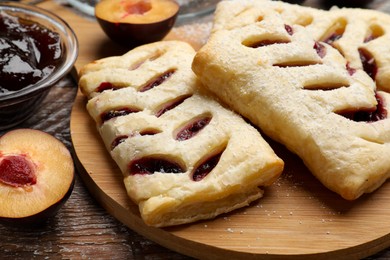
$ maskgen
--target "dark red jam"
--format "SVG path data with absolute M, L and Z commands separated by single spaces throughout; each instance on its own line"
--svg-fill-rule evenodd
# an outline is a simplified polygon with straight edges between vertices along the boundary
M 200 181 L 203 179 L 215 168 L 219 161 L 222 154 L 223 153 L 219 153 L 209 158 L 204 162 L 196 168 L 197 169 L 193 172 L 192 179 L 194 181 Z
M 350 76 L 351 75 L 352 76 L 356 71 L 356 69 L 352 68 L 349 63 L 350 62 L 347 62 L 346 67 L 347 70 Z
M 184 141 L 189 139 L 196 135 L 199 132 L 206 126 L 208 125 L 211 120 L 211 117 L 207 116 L 208 117 L 201 118 L 195 121 L 190 123 L 181 129 L 177 134 L 175 139 L 179 141 Z
M 17 91 L 32 85 L 48 77 L 56 68 L 60 64 L 63 53 L 61 46 L 60 36 L 56 33 L 38 23 L 25 19 L 14 16 L 1 10 L 0 15 L 0 95 Z
M 340 39 L 343 35 L 344 34 L 334 33 L 331 35 L 322 42 L 324 42 L 329 44 L 330 45 L 334 44 L 332 43 Z
M 118 145 L 124 142 L 129 138 L 135 136 L 135 133 L 133 133 L 129 135 L 121 135 L 116 137 L 111 144 L 111 150 L 115 149 Z M 160 131 L 156 129 L 147 129 L 140 132 L 139 133 L 140 136 L 150 135 L 154 135 L 160 133 Z
M 312 47 L 316 50 L 317 54 L 321 57 L 319 58 L 324 58 L 326 55 L 326 49 L 324 45 L 318 42 L 315 42 L 314 46 Z
M 363 69 L 374 81 L 378 70 L 376 63 L 376 62 L 373 56 L 367 51 L 363 49 L 359 49 L 360 58 L 363 66 Z
M 369 35 L 364 39 L 364 43 L 367 43 L 377 38 L 375 35 L 371 34 Z
M 387 118 L 387 110 L 385 107 L 384 101 L 382 97 L 380 95 L 376 94 L 376 99 L 378 103 L 375 109 L 371 111 L 358 111 L 344 112 L 339 114 L 351 120 L 358 122 L 374 122 L 382 120 Z
M 249 47 L 253 48 L 257 48 L 271 45 L 278 44 L 284 44 L 289 43 L 288 41 L 278 40 L 271 40 L 267 39 L 265 40 L 264 40 L 252 43 L 251 45 L 246 45 Z
M 152 157 L 145 157 L 132 161 L 129 166 L 129 171 L 131 175 L 135 175 L 137 174 L 144 175 L 148 175 L 156 173 L 154 172 L 167 173 L 171 173 L 175 174 L 184 173 L 185 171 L 179 164 L 173 161 L 167 160 L 162 158 Z
M 186 99 L 190 97 L 191 96 L 183 96 L 185 97 L 181 97 L 178 99 L 171 101 L 168 102 L 161 107 L 155 115 L 157 116 L 155 117 L 159 117 L 166 113 L 168 111 L 173 109 L 183 103 Z
M 117 137 L 116 137 L 112 143 L 111 144 L 111 150 L 112 150 L 127 139 L 130 136 L 126 135 L 122 135 Z
M 96 90 L 96 92 L 101 93 L 106 90 L 116 90 L 120 88 L 118 87 L 113 84 L 109 82 L 102 82 L 98 87 Z
M 145 85 L 146 86 L 141 87 L 139 91 L 142 92 L 144 92 L 154 88 L 162 84 L 163 83 L 173 75 L 175 71 L 174 70 L 170 70 L 166 72 Z
M 123 116 L 130 115 L 128 114 L 139 112 L 139 110 L 134 108 L 120 108 L 122 109 L 118 109 L 107 111 L 101 114 L 101 118 L 102 122 L 105 122 L 113 118 Z
M 287 25 L 285 25 L 285 30 L 286 30 L 288 34 L 292 36 L 294 33 L 293 28 L 291 26 Z

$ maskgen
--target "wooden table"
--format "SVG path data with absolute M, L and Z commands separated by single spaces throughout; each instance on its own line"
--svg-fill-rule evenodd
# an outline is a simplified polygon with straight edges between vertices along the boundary
M 188 257 L 178 254 L 156 244 L 131 230 L 112 217 L 95 200 L 77 174 L 75 188 L 69 200 L 54 218 L 50 219 L 46 225 L 40 227 L 30 228 L 11 227 L 0 225 L 0 259 L 30 259 L 35 258 L 68 259 L 189 259 Z M 77 91 L 77 85 L 73 76 L 69 75 L 53 88 L 34 116 L 15 128 L 31 128 L 44 130 L 64 142 L 67 147 L 72 151 L 72 146 L 69 126 L 70 114 Z M 80 55 L 75 67 L 75 71 L 85 64 L 91 61 L 91 57 L 98 58 L 119 54 L 126 51 L 108 40 L 100 30 L 87 30 L 95 20 L 87 18 L 76 12 L 62 2 L 46 2 L 39 4 L 63 17 L 71 26 L 79 37 L 80 49 Z M 390 1 L 384 0 L 374 0 L 368 7 L 390 13 Z M 390 259 L 390 247 L 388 249 L 366 259 Z M 318 0 L 306 0 L 305 5 L 321 7 Z M 195 44 L 202 44 L 198 40 Z M 1 131 L 1 135 L 6 131 Z

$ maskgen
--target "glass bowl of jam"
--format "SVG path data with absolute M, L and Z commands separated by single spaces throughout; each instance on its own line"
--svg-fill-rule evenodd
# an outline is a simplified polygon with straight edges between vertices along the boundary
M 0 130 L 12 127 L 32 116 L 52 87 L 68 73 L 72 70 L 78 55 L 78 43 L 76 35 L 70 26 L 61 18 L 51 12 L 36 6 L 13 2 L 0 2 Z

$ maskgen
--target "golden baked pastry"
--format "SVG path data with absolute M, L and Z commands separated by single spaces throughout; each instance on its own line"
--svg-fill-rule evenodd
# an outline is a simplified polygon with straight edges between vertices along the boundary
M 234 9 L 220 8 L 219 12 L 214 22 L 213 32 L 220 29 L 228 29 L 240 27 L 248 25 L 256 21 L 261 22 L 264 17 L 269 15 L 263 10 L 271 10 L 278 13 L 282 16 L 285 23 L 289 25 L 300 25 L 306 28 L 311 37 L 318 41 L 328 43 L 338 50 L 346 59 L 350 68 L 355 69 L 364 69 L 376 82 L 378 90 L 390 92 L 390 15 L 382 12 L 368 9 L 350 8 L 341 8 L 333 7 L 330 11 L 290 4 L 280 1 L 256 0 L 231 3 Z
M 357 26 L 365 25 L 355 17 L 366 17 L 351 10 L 349 16 L 346 10 L 332 10 L 335 14 L 322 11 L 279 2 L 262 0 L 254 1 L 239 0 L 241 1 L 223 1 L 217 7 L 213 32 L 207 44 L 197 54 L 191 67 L 206 87 L 232 108 L 250 120 L 272 138 L 282 143 L 289 149 L 301 157 L 313 174 L 326 186 L 348 200 L 356 199 L 364 193 L 372 192 L 384 183 L 390 176 L 390 162 L 387 157 L 390 152 L 390 121 L 387 113 L 389 109 L 390 95 L 383 91 L 378 91 L 374 82 L 362 69 L 353 50 L 348 50 L 355 59 L 348 59 L 347 50 L 343 53 L 342 37 L 331 44 L 316 39 L 316 34 L 335 31 L 334 28 L 326 29 L 324 24 L 333 25 L 341 21 L 336 14 L 343 14 L 357 23 L 345 27 L 344 38 L 352 31 L 358 31 Z M 387 49 L 390 45 L 382 46 L 380 37 L 368 43 L 362 42 L 357 48 L 365 48 L 374 54 L 377 49 Z M 377 77 L 386 73 L 388 67 L 387 63 L 379 67 Z M 374 23 L 388 17 L 379 13 Z M 381 57 L 376 57 L 378 65 Z M 363 38 L 364 33 L 356 39 Z
M 261 197 L 263 193 L 262 186 L 267 186 L 273 183 L 283 170 L 283 161 L 278 158 L 256 129 L 249 125 L 240 117 L 222 106 L 204 93 L 198 92 L 200 83 L 190 68 L 195 52 L 189 44 L 176 41 L 164 41 L 138 47 L 119 57 L 111 57 L 96 61 L 87 65 L 81 70 L 79 84 L 81 91 L 89 98 L 87 109 L 94 120 L 108 150 L 123 173 L 125 187 L 130 198 L 138 205 L 142 217 L 146 224 L 159 227 L 182 224 L 204 219 L 208 219 L 244 206 Z

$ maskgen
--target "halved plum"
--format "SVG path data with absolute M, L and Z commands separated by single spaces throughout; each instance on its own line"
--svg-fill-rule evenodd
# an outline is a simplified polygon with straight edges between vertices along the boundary
M 73 189 L 75 178 L 73 161 L 70 153 L 63 143 L 54 137 L 42 131 L 30 129 L 17 129 L 4 134 L 0 139 L 0 220 L 14 224 L 36 224 L 45 222 L 48 218 L 54 216 L 71 195 Z
M 98 3 L 95 8 L 95 15 L 103 31 L 114 41 L 122 45 L 129 47 L 135 47 L 144 44 L 161 40 L 167 35 L 174 25 L 179 11 L 179 6 L 177 2 L 172 0 L 103 0 Z

